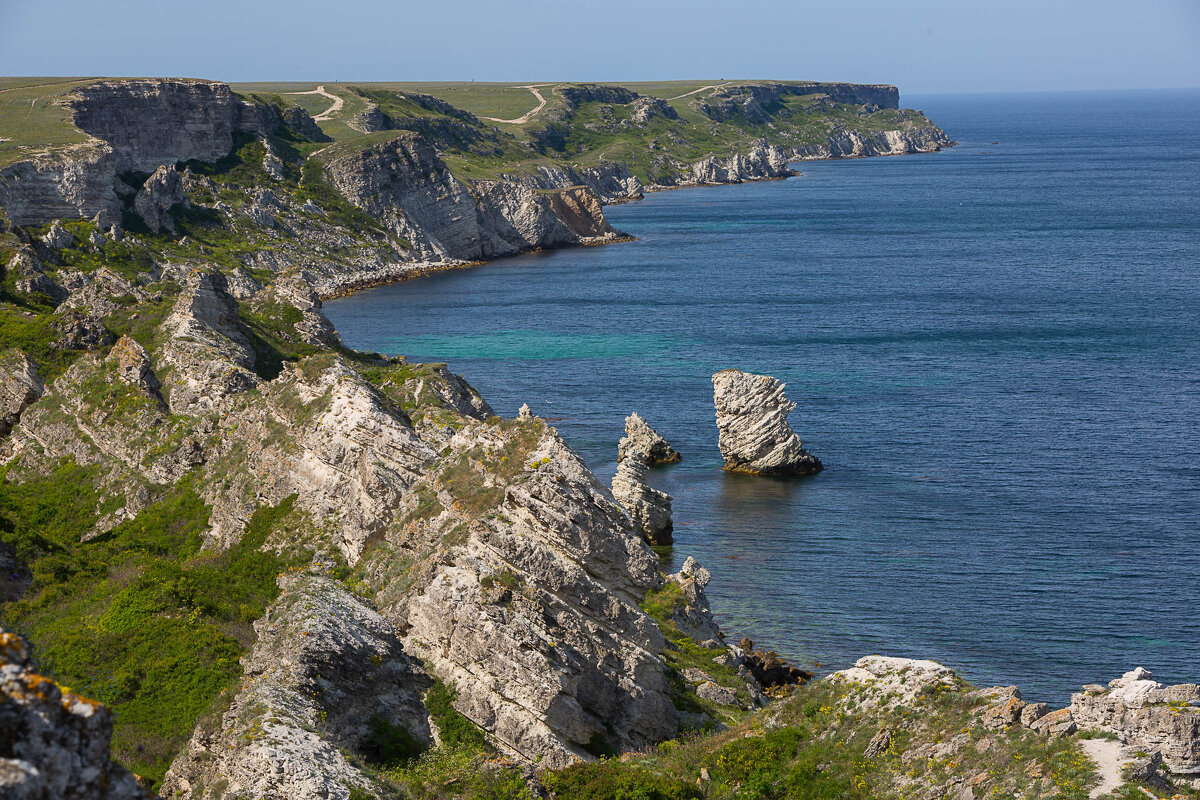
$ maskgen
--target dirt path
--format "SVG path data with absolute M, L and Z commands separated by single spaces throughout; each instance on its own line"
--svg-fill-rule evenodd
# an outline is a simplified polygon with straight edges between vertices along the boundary
M 721 84 L 704 86 L 699 88 L 667 99 L 668 101 L 675 100 L 690 96 L 707 90 L 720 88 L 729 84 L 729 82 L 725 82 Z
M 293 95 L 319 95 L 330 99 L 332 102 L 331 106 L 318 115 L 314 116 L 314 120 L 318 122 L 330 120 L 333 115 L 339 113 L 342 109 L 344 105 L 344 99 L 326 91 L 324 85 L 319 85 L 313 90 L 302 92 L 289 92 L 284 94 Z
M 1122 746 L 1120 742 L 1104 739 L 1089 739 L 1080 742 L 1082 749 L 1096 765 L 1100 783 L 1091 790 L 1089 797 L 1094 798 L 1110 793 L 1123 785 L 1122 768 L 1133 759 L 1121 756 Z
M 491 117 L 483 117 L 481 118 L 490 121 L 508 124 L 522 124 L 529 121 L 531 118 L 544 108 L 547 102 L 543 96 L 538 90 L 539 87 L 548 86 L 553 84 L 546 83 L 544 84 L 528 85 L 515 87 L 529 89 L 538 101 L 538 105 L 518 118 L 512 119 L 503 119 Z

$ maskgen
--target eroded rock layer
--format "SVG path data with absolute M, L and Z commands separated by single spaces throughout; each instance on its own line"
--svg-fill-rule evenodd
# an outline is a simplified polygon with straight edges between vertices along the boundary
M 802 441 L 789 425 L 788 416 L 797 406 L 786 398 L 783 383 L 770 376 L 753 374 L 733 369 L 719 372 L 713 376 L 714 394 L 720 451 L 725 460 L 725 470 L 768 475 L 810 475 L 823 469 L 819 459 L 804 449 Z

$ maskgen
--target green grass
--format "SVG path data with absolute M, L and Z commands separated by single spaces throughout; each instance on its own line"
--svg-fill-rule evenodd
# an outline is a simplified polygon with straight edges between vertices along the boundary
M 71 113 L 57 101 L 65 94 L 91 80 L 74 78 L 2 78 L 0 82 L 0 167 L 56 147 L 87 141 L 89 137 L 73 126 Z
M 288 520 L 294 497 L 275 507 L 262 507 L 252 516 L 242 540 L 218 555 L 200 550 L 210 510 L 184 480 L 127 522 L 87 542 L 80 541 L 100 517 L 122 501 L 103 501 L 97 489 L 97 470 L 64 462 L 47 477 L 12 482 L 9 467 L 0 474 L 0 538 L 13 545 L 32 570 L 34 581 L 26 596 L 2 609 L 5 625 L 25 635 L 33 644 L 38 669 L 76 692 L 111 706 L 115 715 L 113 755 L 136 772 L 158 782 L 199 719 L 234 688 L 241 671 L 238 659 L 254 638 L 250 625 L 276 596 L 275 576 L 292 564 L 306 562 L 309 554 L 278 555 L 261 549 L 267 538 Z

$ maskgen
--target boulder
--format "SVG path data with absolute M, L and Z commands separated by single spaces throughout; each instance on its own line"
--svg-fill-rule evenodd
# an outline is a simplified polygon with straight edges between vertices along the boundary
M 6 266 L 6 273 L 14 279 L 16 292 L 26 294 L 43 294 L 57 307 L 68 295 L 67 290 L 45 274 L 40 260 L 32 247 L 24 246 L 15 253 Z
M 988 707 L 981 715 L 981 721 L 984 727 L 995 730 L 999 730 L 1018 724 L 1026 704 L 1017 696 L 1010 696 L 1005 699 Z
M 13 350 L 0 356 L 0 437 L 8 435 L 26 408 L 41 397 L 45 390 L 34 362 L 24 352 Z
M 725 470 L 752 474 L 801 476 L 815 474 L 823 468 L 819 459 L 804 449 L 802 441 L 790 426 L 787 417 L 796 405 L 787 399 L 784 392 L 785 384 L 768 375 L 760 375 L 729 369 L 713 374 L 714 394 L 720 451 L 725 460 Z
M 630 516 L 636 529 L 650 545 L 671 545 L 673 525 L 671 518 L 671 507 L 672 497 L 651 487 L 646 481 L 647 466 L 637 458 L 630 458 L 620 462 L 612 481 L 612 490 L 614 497 Z
M 1055 737 L 1067 736 L 1075 732 L 1078 728 L 1070 709 L 1060 709 L 1044 715 L 1030 723 L 1029 728 L 1033 731 Z
M 755 649 L 754 642 L 747 638 L 743 638 L 738 647 L 743 653 L 743 662 L 760 686 L 766 689 L 778 687 L 804 684 L 813 677 L 813 673 L 797 668 L 778 656 L 774 650 Z
M 113 723 L 112 713 L 105 706 L 66 690 L 50 679 L 34 673 L 25 644 L 18 636 L 0 628 L 0 797 L 13 800 L 128 800 L 152 797 L 139 787 L 133 775 L 110 759 L 110 741 Z
M 1094 686 L 1072 695 L 1070 713 L 1080 729 L 1113 732 L 1128 742 L 1148 751 L 1156 750 L 1162 754 L 1164 765 L 1174 773 L 1193 775 L 1200 774 L 1200 684 L 1184 684 L 1166 686 L 1154 680 L 1151 672 L 1140 667 L 1110 682 L 1108 687 Z
M 134 208 L 137 214 L 153 232 L 158 233 L 163 231 L 174 232 L 175 228 L 174 221 L 169 212 L 171 208 L 184 201 L 183 179 L 173 164 L 158 167 L 154 173 L 146 180 L 134 199 Z
M 663 464 L 676 463 L 682 460 L 680 453 L 676 450 L 641 417 L 635 411 L 625 421 L 626 435 L 618 443 L 618 461 L 620 462 L 632 457 L 638 458 L 648 466 Z
M 61 220 L 55 219 L 52 223 L 48 232 L 42 237 L 42 241 L 49 247 L 53 249 L 62 249 L 71 246 L 74 242 L 74 236 L 62 226 Z

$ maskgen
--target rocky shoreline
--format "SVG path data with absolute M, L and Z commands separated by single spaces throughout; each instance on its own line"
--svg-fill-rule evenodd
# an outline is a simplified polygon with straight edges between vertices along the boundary
M 798 149 L 763 142 L 741 154 L 671 165 L 671 178 L 644 183 L 625 168 L 562 166 L 469 181 L 456 177 L 441 149 L 415 129 L 351 148 L 328 144 L 310 116 L 203 81 L 102 81 L 71 96 L 80 126 L 96 138 L 70 166 L 43 155 L 0 170 L 0 202 L 9 213 L 0 238 L 5 274 L 0 316 L 9 337 L 0 370 L 0 510 L 6 631 L 0 631 L 0 794 L 17 798 L 167 797 L 378 798 L 412 796 L 729 798 L 757 786 L 761 796 L 1084 797 L 1094 781 L 1081 743 L 1085 734 L 1130 748 L 1128 780 L 1147 790 L 1185 791 L 1200 775 L 1200 687 L 1160 685 L 1143 669 L 1077 694 L 1065 710 L 1025 701 L 1014 687 L 974 688 L 937 663 L 872 656 L 821 680 L 746 641 L 727 642 L 704 595 L 712 574 L 692 558 L 668 575 L 651 546 L 670 541 L 670 497 L 647 486 L 646 469 L 683 458 L 636 414 L 628 419 L 613 487 L 604 487 L 550 424 L 527 410 L 506 420 L 447 366 L 350 351 L 322 312 L 321 298 L 368 283 L 534 250 L 615 240 L 601 206 L 651 189 L 783 177 Z M 720 446 L 729 470 L 800 476 L 821 469 L 787 421 L 794 407 L 775 378 L 732 370 L 713 376 Z M 619 87 L 580 87 L 563 90 L 571 109 L 599 103 L 617 126 L 676 125 L 665 107 Z M 917 124 L 905 135 L 868 130 L 830 137 L 808 156 L 933 150 L 949 140 Z M 709 120 L 757 119 L 812 84 L 727 87 L 702 102 Z M 832 84 L 821 108 L 865 121 L 893 102 L 894 88 Z M 440 117 L 405 124 L 515 148 L 432 98 L 405 99 Z M 387 99 L 381 96 L 371 125 L 388 125 Z

